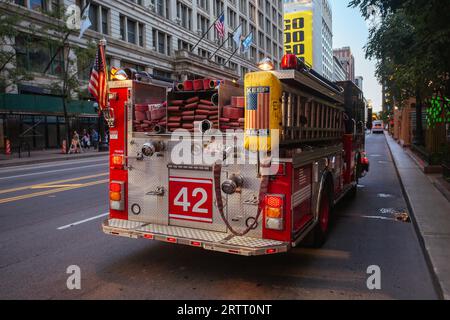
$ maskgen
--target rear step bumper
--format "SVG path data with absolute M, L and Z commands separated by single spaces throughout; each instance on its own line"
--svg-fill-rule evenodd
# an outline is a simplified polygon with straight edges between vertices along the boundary
M 203 248 L 209 250 L 247 256 L 261 255 L 265 255 L 286 252 L 290 247 L 290 243 L 278 241 L 235 236 L 225 233 L 195 229 L 180 227 L 150 224 L 134 221 L 115 219 L 104 220 L 102 227 L 104 233 L 119 236 L 133 238 L 140 238 L 180 244 Z

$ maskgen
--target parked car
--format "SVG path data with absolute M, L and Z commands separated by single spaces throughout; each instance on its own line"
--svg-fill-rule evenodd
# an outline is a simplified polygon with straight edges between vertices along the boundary
M 383 125 L 383 121 L 380 121 L 378 120 L 373 122 L 372 132 L 373 134 L 378 133 L 376 134 L 380 133 L 383 134 L 384 132 Z

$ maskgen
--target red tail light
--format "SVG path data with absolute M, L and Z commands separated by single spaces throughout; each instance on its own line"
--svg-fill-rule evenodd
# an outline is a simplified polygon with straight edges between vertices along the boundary
M 298 66 L 298 59 L 296 55 L 294 54 L 285 54 L 282 59 L 281 65 L 281 69 L 285 70 L 294 69 L 296 70 Z
M 124 155 L 118 154 L 113 154 L 111 158 L 111 163 L 113 168 L 116 169 L 123 169 L 124 163 Z
M 277 208 L 281 208 L 283 203 L 283 199 L 281 197 L 277 196 L 266 196 L 265 200 L 266 204 L 268 207 Z
M 110 208 L 114 210 L 118 210 L 120 211 L 124 210 L 124 182 L 120 181 L 112 181 L 110 184 L 110 190 L 109 194 L 110 200 Z
M 276 230 L 280 231 L 284 229 L 284 195 L 265 195 L 265 206 L 264 210 L 265 218 L 265 227 L 268 229 Z

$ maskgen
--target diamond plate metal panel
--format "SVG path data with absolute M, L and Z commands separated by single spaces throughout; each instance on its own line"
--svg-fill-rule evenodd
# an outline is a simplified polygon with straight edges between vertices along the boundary
M 142 226 L 144 224 L 143 223 L 135 221 L 124 220 L 120 219 L 111 219 L 107 221 L 110 227 L 125 229 L 131 230 Z
M 242 246 L 252 248 L 258 248 L 274 246 L 282 245 L 284 243 L 283 242 L 272 240 L 259 239 L 248 237 L 234 237 L 229 240 L 222 242 L 231 245 Z
M 136 230 L 148 233 L 165 235 L 169 236 L 185 238 L 195 240 L 208 241 L 215 242 L 219 242 L 226 238 L 229 234 L 225 233 L 196 229 L 172 226 L 168 226 L 149 224 Z

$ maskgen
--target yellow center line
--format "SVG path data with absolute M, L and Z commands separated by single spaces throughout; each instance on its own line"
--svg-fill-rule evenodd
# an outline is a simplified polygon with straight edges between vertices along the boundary
M 33 193 L 19 196 L 1 199 L 0 200 L 0 204 L 16 201 L 35 197 L 51 194 L 57 193 L 61 192 L 80 188 L 85 187 L 101 184 L 109 182 L 109 179 L 105 179 L 103 180 L 95 181 L 82 184 L 82 186 L 78 185 L 67 187 L 57 189 L 38 192 Z
M 60 180 L 55 181 L 51 181 L 47 183 L 43 183 L 25 186 L 16 188 L 0 190 L 0 194 L 9 193 L 24 190 L 31 189 L 42 186 L 50 186 L 54 184 L 58 184 L 77 181 L 82 180 L 99 177 L 108 175 L 110 173 L 100 173 L 102 174 L 98 174 L 85 176 L 75 178 Z
M 41 185 L 33 186 L 29 189 L 37 189 L 54 188 L 72 187 L 78 186 L 79 187 L 83 186 L 83 184 L 59 184 L 55 185 L 53 184 L 51 185 Z

